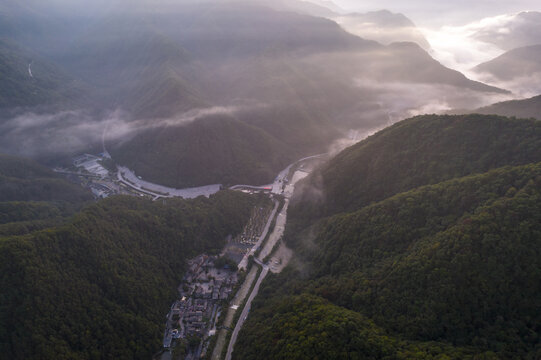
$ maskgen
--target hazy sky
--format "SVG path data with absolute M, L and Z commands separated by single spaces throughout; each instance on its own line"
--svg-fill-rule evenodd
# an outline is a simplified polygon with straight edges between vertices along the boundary
M 541 1 L 537 0 L 406 0 L 334 0 L 335 3 L 348 10 L 363 11 L 386 9 L 396 12 L 401 12 L 408 16 L 418 25 L 422 26 L 439 27 L 445 25 L 461 25 L 481 18 L 526 10 L 536 10 L 541 11 Z

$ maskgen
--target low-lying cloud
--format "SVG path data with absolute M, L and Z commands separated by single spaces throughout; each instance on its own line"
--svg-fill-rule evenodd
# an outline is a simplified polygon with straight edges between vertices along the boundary
M 388 125 L 406 118 L 422 114 L 438 114 L 447 112 L 453 109 L 473 109 L 492 104 L 501 101 L 508 100 L 513 97 L 507 94 L 484 93 L 448 85 L 434 84 L 410 83 L 379 83 L 362 79 L 357 79 L 356 83 L 359 87 L 372 89 L 373 93 L 380 94 L 377 98 L 381 109 L 385 109 L 388 117 Z
M 541 94 L 541 72 L 537 72 L 526 76 L 520 76 L 516 77 L 511 80 L 502 80 L 488 73 L 481 73 L 477 74 L 477 79 L 488 84 L 513 91 L 514 99 L 528 98 L 539 95 Z
M 481 31 L 489 29 L 494 29 L 494 31 L 506 31 L 506 25 L 512 20 L 515 15 L 502 15 L 488 18 L 462 26 L 444 26 L 436 30 L 427 28 L 421 29 L 432 46 L 432 50 L 431 55 L 446 66 L 460 71 L 471 77 L 473 75 L 470 70 L 481 63 L 491 60 L 504 53 L 506 51 L 494 44 L 479 39 L 476 35 Z
M 0 152 L 34 158 L 61 156 L 69 155 L 88 150 L 94 147 L 101 147 L 102 141 L 116 141 L 128 138 L 132 135 L 150 128 L 172 126 L 181 126 L 186 125 L 200 118 L 216 115 L 233 115 L 241 111 L 246 110 L 246 106 L 233 105 L 235 106 L 219 106 L 206 108 L 194 109 L 170 118 L 131 121 L 128 114 L 120 110 L 113 111 L 102 118 L 98 119 L 82 110 L 74 111 L 64 111 L 52 114 L 38 114 L 30 112 L 24 113 L 2 122 L 0 126 Z

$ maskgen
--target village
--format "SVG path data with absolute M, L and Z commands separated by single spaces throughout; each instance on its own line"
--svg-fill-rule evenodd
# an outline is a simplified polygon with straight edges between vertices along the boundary
M 167 316 L 166 330 L 164 336 L 164 348 L 169 348 L 175 339 L 184 339 L 198 343 L 212 335 L 216 332 L 216 324 L 221 311 L 221 305 L 226 304 L 238 279 L 237 268 L 234 262 L 217 256 L 210 256 L 203 254 L 189 261 L 186 273 L 179 287 L 179 299 L 174 302 Z M 201 353 L 203 342 L 195 351 Z
M 167 316 L 166 326 L 163 343 L 165 349 L 173 348 L 184 341 L 192 358 L 197 359 L 204 355 L 209 344 L 206 340 L 215 335 L 220 328 L 219 319 L 223 310 L 227 308 L 236 287 L 242 280 L 242 276 L 237 264 L 243 263 L 242 259 L 247 259 L 250 250 L 254 247 L 267 223 L 274 206 L 271 201 L 266 201 L 253 209 L 250 219 L 242 232 L 234 238 L 228 238 L 226 246 L 220 255 L 212 256 L 205 254 L 200 255 L 188 262 L 185 274 L 178 288 L 179 298 L 173 303 Z M 241 270 L 246 270 L 244 266 Z
M 302 159 L 290 165 L 277 176 L 273 184 L 260 186 L 239 185 L 231 186 L 231 190 L 240 191 L 260 197 L 258 203 L 253 209 L 249 220 L 240 235 L 227 237 L 225 246 L 219 255 L 202 254 L 188 261 L 183 278 L 178 288 L 178 296 L 171 306 L 166 318 L 162 350 L 153 358 L 164 360 L 177 359 L 223 358 L 230 359 L 233 346 L 250 309 L 250 303 L 257 294 L 260 284 L 269 272 L 278 273 L 287 265 L 292 253 L 281 241 L 286 219 L 287 206 L 296 182 L 305 177 L 322 155 L 317 155 Z M 72 159 L 72 165 L 64 168 L 56 168 L 55 171 L 90 189 L 97 199 L 119 194 L 143 197 L 154 200 L 176 197 L 191 198 L 210 195 L 222 189 L 220 184 L 187 189 L 172 189 L 145 181 L 128 168 L 116 164 L 105 150 L 99 155 L 83 154 Z

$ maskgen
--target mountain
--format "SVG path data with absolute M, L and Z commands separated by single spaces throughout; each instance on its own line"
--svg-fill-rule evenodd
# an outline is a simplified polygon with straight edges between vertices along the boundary
M 351 213 L 335 216 L 317 227 L 313 238 L 299 237 L 296 243 L 288 242 L 301 256 L 297 269 L 270 280 L 260 292 L 260 300 L 254 304 L 234 350 L 234 359 L 313 358 L 340 358 L 357 357 L 409 359 L 428 359 L 436 357 L 460 359 L 491 358 L 536 358 L 539 315 L 535 308 L 539 302 L 539 235 L 540 229 L 539 186 L 540 164 L 512 168 L 499 169 L 480 175 L 458 179 L 406 192 Z
M 55 359 L 62 358 L 81 359 L 109 357 L 120 359 L 148 359 L 160 348 L 163 320 L 182 277 L 186 260 L 203 252 L 216 253 L 222 248 L 228 235 L 238 233 L 249 219 L 253 206 L 270 200 L 233 192 L 221 192 L 208 199 L 203 197 L 192 200 L 171 199 L 158 202 L 131 197 L 116 196 L 93 204 L 91 194 L 79 185 L 71 184 L 48 169 L 30 160 L 1 155 L 0 162 L 0 284 L 2 291 L 0 298 L 0 349 L 4 357 L 12 359 Z
M 293 161 L 293 157 L 287 155 L 283 144 L 260 129 L 249 125 L 229 116 L 209 116 L 184 126 L 170 127 L 162 127 L 143 132 L 125 144 L 112 148 L 112 153 L 117 162 L 127 165 L 148 180 L 178 188 L 221 183 L 232 185 L 245 182 L 257 184 L 271 183 L 276 173 Z
M 541 32 L 541 13 L 534 11 L 524 11 L 516 14 L 504 15 L 493 18 L 489 21 L 482 22 L 480 28 L 471 36 L 477 39 L 486 42 L 491 43 L 506 51 L 512 50 L 518 48 L 539 44 L 539 35 Z
M 315 4 L 329 9 L 335 13 L 340 14 L 345 12 L 345 10 L 332 1 L 324 0 L 311 0 L 310 2 Z
M 501 90 L 468 80 L 460 73 L 445 68 L 415 44 L 405 43 L 392 45 L 377 51 L 348 56 L 350 63 L 341 56 L 335 61 L 344 64 L 340 69 L 323 73 L 316 70 L 321 66 L 318 59 L 316 65 L 292 59 L 286 62 L 259 59 L 249 62 L 243 68 L 243 76 L 251 79 L 253 85 L 246 89 L 236 88 L 242 92 L 229 91 L 227 95 L 239 98 L 251 95 L 260 97 L 263 106 L 247 106 L 234 115 L 238 121 L 225 117 L 203 124 L 204 117 L 196 118 L 193 124 L 178 126 L 156 126 L 129 139 L 110 143 L 111 152 L 116 161 L 133 169 L 144 178 L 176 187 L 221 183 L 226 184 L 244 183 L 259 184 L 270 183 L 278 172 L 296 159 L 325 151 L 327 145 L 337 138 L 349 128 L 376 127 L 386 115 L 384 109 L 377 111 L 372 121 L 367 113 L 362 114 L 362 122 L 351 123 L 351 117 L 343 113 L 360 112 L 370 107 L 372 94 L 365 90 L 352 87 L 350 74 L 357 73 L 376 79 L 409 83 L 443 84 L 476 91 L 501 92 Z M 233 75 L 230 85 L 223 88 L 214 83 L 215 91 L 221 92 L 234 87 L 233 82 L 238 81 L 237 73 Z M 366 62 L 366 58 L 377 65 L 371 66 L 369 75 L 360 65 Z M 272 74 L 280 73 L 283 77 L 277 83 Z M 405 57 L 415 59 L 410 63 L 399 61 Z M 416 71 L 418 64 L 423 64 L 423 73 Z M 355 95 L 364 96 L 364 105 Z M 274 98 L 274 104 L 270 107 L 267 102 Z
M 79 105 L 85 92 L 83 84 L 70 77 L 57 66 L 32 52 L 23 48 L 12 41 L 0 39 L 0 75 L 2 79 L 0 86 L 0 109 L 19 107 L 34 107 L 47 105 L 53 107 L 73 107 Z
M 190 72 L 190 55 L 181 47 L 154 29 L 143 20 L 127 18 L 107 18 L 92 27 L 82 36 L 62 53 L 56 55 L 56 61 L 70 71 L 73 76 L 77 76 L 100 90 L 103 100 L 111 108 L 119 107 L 131 113 L 136 117 L 159 117 L 170 116 L 194 107 L 206 105 L 185 74 Z
M 263 0 L 260 0 L 261 5 L 270 7 L 276 10 L 285 11 L 295 12 L 308 15 L 319 17 L 329 18 L 335 15 L 335 11 L 329 7 L 337 8 L 332 6 L 332 2 L 328 7 L 329 4 L 325 4 L 314 1 L 292 0 L 279 0 L 271 2 L 267 2 Z
M 481 64 L 474 68 L 474 71 L 481 73 L 487 73 L 501 80 L 510 80 L 521 77 L 530 77 L 541 72 L 541 62 L 538 60 L 541 55 L 541 45 L 534 45 L 532 46 L 524 47 L 513 49 L 494 59 L 485 63 Z
M 394 42 L 415 42 L 425 50 L 430 50 L 430 45 L 422 33 L 411 20 L 404 15 L 399 13 L 394 13 L 387 10 L 381 10 L 364 13 L 355 13 L 343 15 L 334 18 L 340 25 L 349 32 L 363 38 L 377 41 L 383 44 L 390 44 Z
M 80 186 L 67 181 L 61 176 L 55 173 L 49 169 L 31 160 L 0 154 L 0 201 L 63 201 L 75 203 L 92 199 L 91 194 Z
M 49 171 L 29 161 L 2 157 L 0 163 L 1 184 L 0 221 L 0 284 L 2 291 L 0 298 L 0 349 L 4 357 L 12 359 L 82 359 L 112 357 L 118 359 L 148 359 L 160 348 L 163 328 L 163 318 L 176 294 L 175 290 L 182 278 L 186 259 L 205 252 L 215 253 L 222 248 L 228 235 L 238 233 L 248 220 L 253 206 L 260 200 L 241 193 L 221 192 L 208 199 L 203 197 L 192 200 L 173 199 L 157 202 L 131 197 L 113 197 L 81 208 L 81 200 L 89 199 L 80 186 L 78 191 L 61 179 L 47 180 L 51 175 Z M 18 184 L 17 193 L 11 189 L 13 182 Z
M 291 203 L 285 235 L 286 244 L 295 251 L 295 258 L 283 273 L 271 277 L 264 284 L 236 343 L 233 358 L 372 358 L 419 359 L 442 358 L 465 359 L 492 358 L 535 358 L 539 353 L 540 319 L 536 307 L 541 301 L 539 284 L 541 225 L 540 191 L 541 159 L 538 149 L 541 136 L 540 121 L 510 119 L 486 115 L 446 116 L 431 115 L 406 120 L 388 128 L 339 154 L 320 170 L 304 180 Z
M 429 54 L 418 45 L 413 43 L 404 42 L 402 43 L 394 43 L 388 46 L 371 70 L 377 71 L 372 76 L 388 81 L 406 82 L 417 83 L 449 85 L 457 88 L 468 89 L 482 92 L 503 93 L 507 93 L 508 91 L 466 78 L 463 74 L 457 71 L 447 68 L 437 61 L 432 58 Z M 409 61 L 400 61 L 405 58 Z
M 216 59 L 225 60 L 242 58 L 264 54 L 268 55 L 290 53 L 296 54 L 319 53 L 356 49 L 357 50 L 377 47 L 376 43 L 349 34 L 333 21 L 327 19 L 289 11 L 280 11 L 251 2 L 241 3 L 231 4 L 210 3 L 193 6 L 183 6 L 167 14 L 158 13 L 145 15 L 149 23 L 161 30 L 163 34 L 173 38 L 196 58 L 208 60 Z
M 484 115 L 440 116 L 427 115 L 408 119 L 386 129 L 358 144 L 345 150 L 334 158 L 330 163 L 310 177 L 295 193 L 298 204 L 299 219 L 304 215 L 310 218 L 314 214 L 325 216 L 345 211 L 351 211 L 402 192 L 424 185 L 438 183 L 449 179 L 487 171 L 491 169 L 508 165 L 520 165 L 541 161 L 541 154 L 536 149 L 540 141 L 541 124 L 534 120 L 517 120 Z M 324 189 L 324 200 L 311 203 L 313 189 Z
M 313 154 L 318 151 L 320 144 L 332 141 L 338 135 L 330 127 L 326 127 L 314 122 L 308 115 L 290 108 L 283 109 L 263 110 L 236 114 L 219 113 L 207 116 L 203 115 L 192 122 L 181 126 L 161 126 L 140 132 L 127 142 L 123 142 L 113 145 L 110 149 L 115 161 L 136 170 L 137 174 L 148 180 L 178 188 L 221 183 L 225 185 L 244 184 L 267 184 L 273 181 L 277 173 L 305 154 Z M 304 127 L 298 130 L 310 135 L 305 141 L 287 133 L 297 134 L 297 127 Z M 281 121 L 272 121 L 273 116 L 279 117 Z M 249 121 L 254 115 L 258 119 Z
M 430 50 L 430 45 L 422 33 L 411 20 L 404 15 L 399 13 L 394 13 L 388 10 L 373 11 L 365 13 L 349 13 L 335 5 L 334 3 L 325 1 L 302 1 L 287 0 L 283 1 L 275 1 L 270 4 L 263 1 L 262 4 L 269 6 L 276 10 L 296 12 L 302 14 L 325 18 L 336 22 L 348 32 L 365 39 L 373 40 L 386 45 L 396 42 L 414 42 L 421 46 L 424 50 Z
M 492 105 L 475 110 L 476 113 L 487 114 L 494 114 L 504 116 L 523 118 L 535 118 L 541 121 L 541 95 L 527 99 L 521 100 L 514 100 L 497 103 Z
M 47 168 L 30 160 L 0 154 L 0 236 L 15 235 L 23 235 L 35 231 L 64 223 L 68 217 L 72 215 L 93 198 L 91 193 L 80 186 L 67 181 Z
M 252 2 L 204 2 L 171 3 L 165 11 L 149 5 L 148 1 L 138 1 L 126 7 L 122 0 L 101 11 L 95 10 L 86 15 L 72 15 L 69 7 L 63 12 L 45 9 L 33 2 L 9 16 L 22 21 L 13 23 L 5 33 L 58 65 L 65 73 L 90 87 L 97 100 L 88 117 L 70 119 L 69 126 L 58 120 L 59 127 L 48 126 L 46 138 L 70 140 L 63 149 L 67 155 L 72 153 L 71 139 L 78 138 L 76 149 L 86 149 L 82 142 L 88 141 L 88 148 L 96 144 L 104 128 L 102 117 L 114 117 L 110 130 L 112 137 L 108 143 L 116 160 L 148 178 L 178 186 L 189 184 L 271 181 L 274 173 L 293 159 L 327 151 L 328 146 L 352 129 L 366 131 L 381 127 L 390 121 L 390 114 L 397 118 L 419 110 L 407 100 L 393 101 L 414 94 L 425 103 L 440 102 L 444 92 L 446 107 L 474 108 L 488 93 L 503 93 L 500 89 L 469 80 L 462 74 L 444 67 L 414 43 L 397 43 L 386 46 L 348 33 L 332 20 L 292 11 L 280 11 Z M 217 108 L 235 109 L 234 119 L 225 116 L 223 124 L 215 123 L 225 134 L 218 142 L 213 136 L 198 134 L 204 142 L 206 153 L 199 151 L 204 147 L 191 141 L 180 144 L 185 134 L 211 128 L 208 123 L 197 125 L 199 115 L 189 126 L 182 120 L 198 112 L 211 113 Z M 21 144 L 31 138 L 33 144 L 42 143 L 43 131 L 37 127 L 30 132 L 9 131 L 10 143 Z M 37 29 L 48 28 L 50 21 L 56 23 L 51 32 L 29 31 L 26 25 L 35 20 Z M 44 150 L 38 155 L 53 158 L 60 155 L 55 151 Z M 239 134 L 250 134 L 259 141 L 240 141 Z M 72 134 L 89 125 L 87 137 Z M 39 43 L 47 44 L 50 36 L 56 38 L 56 45 L 50 48 Z M 21 153 L 20 146 L 10 146 L 8 150 Z M 203 174 L 195 174 L 190 168 L 205 169 Z M 12 116 L 9 124 L 19 122 L 19 118 Z

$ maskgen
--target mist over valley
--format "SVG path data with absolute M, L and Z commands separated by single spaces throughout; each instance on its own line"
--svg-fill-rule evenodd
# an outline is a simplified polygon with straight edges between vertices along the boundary
M 0 0 L 0 355 L 10 359 L 226 359 L 540 359 L 541 350 L 541 6 L 533 0 L 467 2 L 315 0 L 47 0 Z

